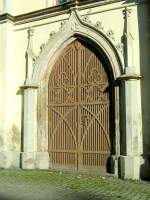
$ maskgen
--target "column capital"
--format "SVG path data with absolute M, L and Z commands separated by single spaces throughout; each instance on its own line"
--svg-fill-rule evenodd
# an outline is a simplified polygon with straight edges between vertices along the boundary
M 117 80 L 122 81 L 135 80 L 139 80 L 143 77 L 139 74 L 125 74 L 121 75 L 121 76 L 117 78 Z
M 27 89 L 38 89 L 38 85 L 34 84 L 27 84 L 20 87 L 20 88 L 24 90 Z

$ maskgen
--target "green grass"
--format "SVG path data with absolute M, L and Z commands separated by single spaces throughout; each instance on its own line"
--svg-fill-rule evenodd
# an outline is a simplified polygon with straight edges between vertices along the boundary
M 78 199 L 103 200 L 108 199 L 112 200 L 127 199 L 132 199 L 133 197 L 139 199 L 150 200 L 150 183 L 141 181 L 123 180 L 117 178 L 111 177 L 91 176 L 87 174 L 74 173 L 70 173 L 54 171 L 44 171 L 38 170 L 40 171 L 30 170 L 0 170 L 0 199 L 3 194 L 3 200 L 5 200 L 4 197 L 6 194 L 8 200 L 35 200 L 33 199 L 40 200 L 53 200 L 57 199 L 74 200 Z M 19 193 L 16 191 L 20 191 Z

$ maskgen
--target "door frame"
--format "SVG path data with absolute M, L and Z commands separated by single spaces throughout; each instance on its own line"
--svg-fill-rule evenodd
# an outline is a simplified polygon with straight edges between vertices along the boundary
M 37 116 L 38 116 L 38 125 L 37 144 L 38 152 L 48 152 L 48 111 L 47 107 L 48 103 L 48 82 L 49 76 L 54 65 L 62 51 L 72 42 L 78 38 L 82 39 L 83 40 L 88 43 L 90 42 L 90 45 L 93 45 L 93 41 L 91 41 L 87 38 L 84 37 L 80 35 L 74 35 L 74 36 L 64 43 L 62 48 L 58 50 L 53 59 L 51 59 L 50 63 L 47 65 L 50 65 L 50 68 L 46 70 L 44 77 L 41 81 L 39 87 L 37 91 L 37 96 L 38 102 L 37 106 L 38 110 Z M 113 116 L 114 116 L 113 125 L 113 132 L 114 132 L 112 140 L 112 152 L 109 165 L 110 165 L 110 169 L 107 171 L 116 174 L 118 174 L 118 158 L 120 154 L 120 123 L 119 102 L 119 85 L 117 84 L 116 83 L 113 72 L 112 71 L 111 65 L 109 62 L 108 58 L 106 58 L 106 62 L 108 63 L 109 68 L 111 77 L 112 95 L 112 105 L 114 105 Z M 96 44 L 95 44 L 97 51 L 101 54 L 105 56 L 106 55 L 102 52 L 101 48 L 98 48 Z M 50 161 L 50 168 L 52 166 Z

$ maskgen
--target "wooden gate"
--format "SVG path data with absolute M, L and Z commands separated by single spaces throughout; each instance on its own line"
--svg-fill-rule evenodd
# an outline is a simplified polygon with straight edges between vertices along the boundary
M 110 122 L 109 117 L 109 84 L 107 75 L 103 65 L 94 49 L 93 49 L 79 40 L 76 40 L 68 46 L 64 51 L 55 64 L 51 73 L 49 81 L 48 117 L 49 131 L 49 147 L 50 161 L 53 168 L 67 168 L 79 170 L 85 169 L 90 170 L 100 170 L 100 168 L 106 168 L 108 158 L 110 155 L 111 148 L 109 132 L 109 126 Z

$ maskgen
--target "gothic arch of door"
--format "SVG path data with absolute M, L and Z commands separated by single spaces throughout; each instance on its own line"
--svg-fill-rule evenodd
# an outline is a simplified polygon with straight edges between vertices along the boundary
M 50 158 L 50 161 L 52 168 L 82 170 L 105 171 L 111 152 L 112 147 L 111 134 L 110 132 L 112 124 L 110 122 L 110 111 L 111 99 L 110 84 L 105 64 L 99 56 L 96 50 L 88 44 L 78 39 L 77 39 L 65 48 L 55 63 L 49 78 L 48 89 L 48 146 Z

